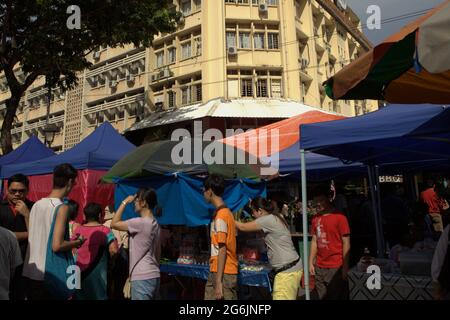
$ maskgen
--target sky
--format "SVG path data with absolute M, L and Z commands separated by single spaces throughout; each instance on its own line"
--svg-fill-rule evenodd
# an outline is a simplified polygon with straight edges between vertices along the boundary
M 348 4 L 360 18 L 363 28 L 366 24 L 369 14 L 366 13 L 367 9 L 370 5 L 376 5 L 380 7 L 381 15 L 381 28 L 378 30 L 369 30 L 364 27 L 363 31 L 369 39 L 374 45 L 377 45 L 389 36 L 399 30 L 405 25 L 412 21 L 416 20 L 420 11 L 432 8 L 444 2 L 444 0 L 346 0 Z M 396 21 L 389 22 L 387 19 L 393 18 L 397 17 Z M 414 14 L 417 16 L 409 17 Z

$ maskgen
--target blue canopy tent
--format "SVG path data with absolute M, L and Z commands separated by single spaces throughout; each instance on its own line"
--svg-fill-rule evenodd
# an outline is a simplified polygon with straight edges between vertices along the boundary
M 308 166 L 307 174 L 309 179 L 314 180 L 330 179 L 345 174 L 360 174 L 365 172 L 365 166 L 361 163 L 356 162 L 352 163 L 347 163 L 336 158 L 314 153 L 309 153 L 306 155 Z M 277 162 L 280 175 L 290 175 L 297 176 L 301 171 L 299 148 L 300 148 L 299 142 L 298 142 L 288 148 L 283 150 L 276 155 L 269 158 L 270 163 Z
M 13 164 L 4 167 L 2 171 L 2 177 L 9 176 L 16 173 L 21 173 L 27 175 L 38 175 L 51 173 L 56 165 L 63 163 L 70 163 L 77 169 L 109 170 L 112 166 L 126 154 L 136 147 L 123 137 L 113 128 L 109 122 L 105 122 L 92 133 L 72 148 L 60 154 L 54 156 L 39 160 L 22 164 Z
M 98 183 L 102 176 L 119 160 L 126 154 L 136 147 L 123 137 L 106 121 L 78 144 L 64 152 L 47 158 L 25 163 L 5 165 L 2 169 L 2 177 L 7 177 L 17 173 L 21 173 L 29 176 L 30 182 L 30 189 L 29 196 L 30 200 L 35 201 L 45 196 L 51 191 L 52 183 L 52 173 L 55 166 L 64 163 L 69 163 L 75 167 L 78 171 L 78 182 L 69 196 L 80 204 L 80 209 L 77 221 L 82 223 L 83 219 L 82 209 L 89 202 L 94 201 L 105 207 L 113 202 L 114 189 L 113 185 L 100 184 Z
M 204 201 L 202 189 L 203 185 L 203 178 L 191 176 L 187 174 L 169 174 L 149 177 L 141 179 L 116 179 L 117 186 L 115 194 L 115 205 L 116 209 L 120 205 L 121 201 L 131 194 L 135 194 L 140 187 L 152 187 L 157 192 L 159 205 L 163 208 L 162 216 L 157 218 L 158 222 L 163 225 L 184 225 L 192 227 L 210 224 L 211 218 L 211 213 L 215 209 Z M 228 181 L 223 198 L 225 202 L 232 212 L 236 212 L 248 204 L 249 200 L 259 196 L 266 197 L 266 184 L 247 179 L 235 179 Z M 122 219 L 129 219 L 137 216 L 132 207 L 128 205 Z
M 3 166 L 11 164 L 19 164 L 46 158 L 55 155 L 54 151 L 43 144 L 37 137 L 33 135 L 16 149 L 13 151 L 1 157 L 0 158 L 0 171 Z M 3 174 L 2 177 L 6 177 Z
M 17 164 L 37 160 L 49 157 L 55 155 L 54 151 L 43 144 L 36 136 L 32 135 L 31 137 L 22 144 L 16 149 L 0 158 L 0 176 L 2 177 L 9 178 L 9 176 L 4 176 L 1 174 L 3 166 L 11 164 Z M 2 190 L 2 184 L 0 184 L 0 195 Z
M 373 201 L 376 225 L 378 250 L 380 256 L 385 247 L 382 235 L 381 216 L 379 205 L 378 171 L 380 165 L 385 165 L 401 167 L 402 165 L 411 166 L 432 162 L 441 163 L 450 159 L 450 108 L 444 106 L 430 105 L 392 105 L 379 110 L 362 116 L 329 122 L 308 124 L 300 126 L 300 133 L 302 137 L 300 144 L 300 149 L 302 173 L 302 201 L 306 205 L 306 171 L 307 161 L 305 156 L 307 152 L 313 152 L 338 158 L 348 162 L 357 161 L 367 164 Z M 304 229 L 308 223 L 304 221 Z

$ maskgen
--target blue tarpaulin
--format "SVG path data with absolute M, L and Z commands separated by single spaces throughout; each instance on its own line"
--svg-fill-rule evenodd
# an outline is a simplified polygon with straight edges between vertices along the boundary
M 26 141 L 13 151 L 1 157 L 0 158 L 0 171 L 3 166 L 14 164 L 18 164 L 37 160 L 46 158 L 55 155 L 54 151 L 49 148 L 42 143 L 37 137 L 33 135 Z M 7 174 L 5 177 L 9 177 Z
M 173 263 L 168 263 L 166 264 L 161 264 L 160 267 L 161 272 L 171 275 L 196 278 L 201 279 L 206 281 L 210 273 L 210 269 L 209 265 L 185 265 Z M 239 284 L 246 286 L 266 287 L 271 292 L 271 286 L 269 276 L 270 269 L 264 269 L 261 271 L 248 271 L 240 269 L 239 271 L 238 278 Z
M 53 172 L 53 168 L 58 165 L 64 163 L 70 163 L 77 169 L 83 169 L 106 170 L 110 169 L 115 163 L 136 147 L 123 137 L 106 121 L 92 133 L 84 139 L 78 144 L 72 148 L 60 154 L 50 157 L 32 162 L 28 162 L 21 164 L 15 164 L 4 166 L 2 170 L 2 177 L 7 177 L 17 173 L 21 173 L 29 176 L 47 174 Z
M 434 105 L 391 105 L 376 111 L 362 116 L 327 122 L 306 124 L 300 126 L 300 134 L 302 138 L 300 144 L 302 149 L 346 160 L 375 164 L 383 164 L 408 163 L 436 159 L 450 159 L 450 107 Z
M 203 179 L 182 174 L 170 174 L 166 175 L 136 180 L 116 180 L 117 185 L 115 193 L 115 204 L 116 210 L 122 201 L 129 195 L 135 194 L 140 187 L 152 187 L 157 192 L 159 205 L 162 209 L 162 216 L 156 219 L 162 225 L 184 225 L 192 227 L 197 226 L 206 225 L 210 223 L 212 213 L 215 209 L 204 201 L 202 189 L 203 185 Z M 259 196 L 266 197 L 266 184 L 263 182 L 257 182 L 247 179 L 236 179 L 228 182 L 223 199 L 229 208 L 234 212 L 244 207 L 250 201 L 248 200 Z M 136 216 L 133 206 L 129 205 L 124 213 L 123 218 L 125 220 Z
M 308 153 L 306 156 L 308 166 L 307 169 L 308 174 L 322 174 L 326 175 L 338 171 L 341 173 L 345 171 L 352 172 L 359 172 L 365 169 L 361 163 L 356 163 L 346 164 L 342 161 L 336 158 L 313 153 Z M 298 142 L 290 147 L 281 151 L 277 156 L 279 164 L 279 172 L 282 174 L 300 172 L 301 167 L 300 162 L 300 145 Z M 275 161 L 273 155 L 270 159 L 271 163 Z

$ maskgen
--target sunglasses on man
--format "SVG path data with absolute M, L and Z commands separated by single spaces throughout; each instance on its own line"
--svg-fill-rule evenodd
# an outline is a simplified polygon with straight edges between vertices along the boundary
M 26 191 L 26 189 L 11 189 L 8 191 L 12 194 L 24 194 Z

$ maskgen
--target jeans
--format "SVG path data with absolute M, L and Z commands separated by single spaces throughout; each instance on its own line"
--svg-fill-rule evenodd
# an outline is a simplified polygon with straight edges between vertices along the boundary
M 131 300 L 155 300 L 157 296 L 160 284 L 160 278 L 154 278 L 152 279 L 131 281 Z

